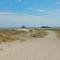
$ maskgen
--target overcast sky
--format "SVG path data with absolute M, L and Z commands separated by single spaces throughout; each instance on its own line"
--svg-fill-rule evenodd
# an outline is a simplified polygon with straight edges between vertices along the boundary
M 51 26 L 60 26 L 60 0 L 0 0 L 0 27 L 18 27 L 22 25 L 31 26 L 41 26 L 45 25 L 48 26 L 46 25 Z

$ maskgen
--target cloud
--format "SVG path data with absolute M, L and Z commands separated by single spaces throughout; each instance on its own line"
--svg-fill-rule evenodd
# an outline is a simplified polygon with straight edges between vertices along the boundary
M 10 12 L 0 12 L 0 16 L 4 16 L 2 15 L 6 16 L 4 15 L 11 16 L 34 16 L 26 13 L 22 13 Z
M 55 16 L 53 17 L 49 16 L 56 13 L 54 13 L 49 11 L 50 13 L 49 14 L 51 15 L 45 16 L 37 16 L 25 14 L 19 13 L 5 12 L 0 12 L 0 26 L 4 26 L 2 27 L 6 26 L 10 27 L 8 26 L 17 26 L 17 27 L 21 25 L 26 25 L 27 27 L 30 23 L 30 26 L 34 26 L 43 25 L 50 25 L 48 24 L 52 25 L 53 24 L 53 25 L 60 24 L 59 22 L 60 22 L 60 20 L 59 20 L 60 18 L 57 18 Z M 53 23 L 51 23 L 52 21 Z
M 0 12 L 0 15 L 14 15 L 23 16 L 27 16 L 25 15 L 30 16 L 59 16 L 60 14 L 60 9 L 56 10 L 47 10 L 37 9 L 29 8 L 25 8 L 27 9 L 26 12 L 22 13 L 12 12 Z M 33 11 L 32 12 L 32 10 L 33 10 Z
M 11 12 L 0 12 L 0 15 L 6 15 L 13 14 Z
M 38 15 L 42 16 L 40 15 L 45 16 L 59 16 L 60 14 L 60 9 L 54 10 L 50 10 L 46 9 L 48 10 L 38 9 L 30 8 L 26 8 L 27 11 L 31 12 L 36 15 Z
M 45 12 L 46 10 L 39 9 L 29 8 L 24 8 L 26 9 L 38 12 Z
M 31 8 L 26 8 L 26 9 L 31 11 L 29 12 L 34 12 L 33 16 L 34 14 L 35 16 L 37 12 L 37 15 L 44 16 L 59 16 L 60 14 L 60 9 L 53 10 L 49 10 L 37 9 Z
M 57 16 L 57 13 L 55 12 L 48 12 L 47 14 L 50 16 Z
M 51 16 L 60 16 L 60 9 L 56 10 L 48 11 L 47 14 Z
M 36 11 L 41 12 L 45 12 L 47 10 L 36 9 Z

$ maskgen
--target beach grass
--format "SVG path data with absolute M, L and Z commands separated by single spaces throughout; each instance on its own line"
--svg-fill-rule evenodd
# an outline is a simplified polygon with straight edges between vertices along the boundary
M 49 29 L 47 30 L 53 31 L 56 35 L 57 38 L 60 39 L 60 29 Z
M 48 36 L 48 32 L 47 31 L 43 29 L 43 30 L 38 29 L 34 29 L 30 30 L 28 28 L 29 31 L 20 30 L 16 29 L 18 30 L 10 29 L 0 29 L 0 43 L 3 42 L 9 42 L 17 40 L 24 41 L 25 41 L 31 38 L 42 38 L 46 36 L 47 34 Z
M 47 30 L 43 29 L 42 30 L 40 29 L 35 29 L 33 30 L 32 31 L 31 36 L 33 37 L 42 38 L 46 36 L 47 34 L 48 36 L 48 34 Z

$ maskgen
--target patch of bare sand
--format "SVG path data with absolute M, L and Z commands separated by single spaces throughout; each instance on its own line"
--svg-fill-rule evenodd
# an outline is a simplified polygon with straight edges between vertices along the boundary
M 0 51 L 0 60 L 60 60 L 60 41 L 58 40 L 57 39 L 54 33 L 55 32 L 49 31 L 48 30 L 49 34 L 49 35 L 44 38 L 34 38 L 34 40 L 31 39 L 31 40 L 21 43 L 17 42 L 15 42 L 8 44 L 2 44 L 0 47 L 1 49 L 3 46 L 3 50 Z M 10 44 L 11 44 L 11 45 L 10 46 Z

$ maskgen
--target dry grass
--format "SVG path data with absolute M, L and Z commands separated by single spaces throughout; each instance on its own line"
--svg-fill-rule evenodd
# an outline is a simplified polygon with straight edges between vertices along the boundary
M 60 29 L 58 29 L 53 31 L 55 32 L 57 38 L 60 39 Z
M 49 30 L 54 32 L 55 33 L 57 38 L 60 39 L 60 29 L 49 29 Z
M 27 32 L 26 31 L 22 31 L 10 30 L 3 30 L 5 31 L 0 31 L 0 43 L 3 42 L 8 42 L 17 40 L 21 40 L 21 42 L 24 38 L 25 34 L 27 34 Z
M 29 30 L 29 32 L 25 31 L 13 30 L 5 29 L 7 30 L 0 30 L 0 43 L 3 42 L 9 42 L 17 40 L 24 41 L 31 38 L 32 37 L 33 38 L 37 38 L 35 37 L 39 38 L 42 37 L 42 38 L 46 36 L 47 34 L 48 36 L 48 32 L 46 30 L 42 30 L 38 29 Z
M 31 37 L 43 38 L 44 37 L 47 35 L 48 35 L 48 34 L 47 30 L 42 29 L 44 30 L 37 29 L 33 29 L 35 30 L 32 30 L 31 35 Z

